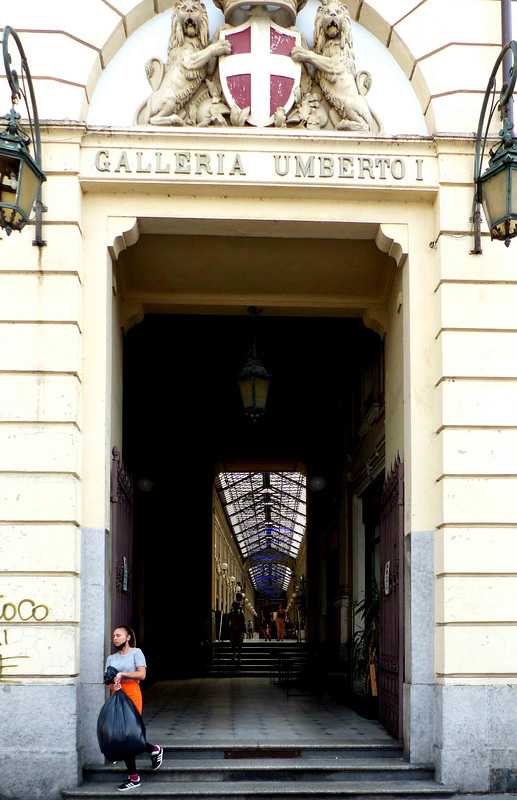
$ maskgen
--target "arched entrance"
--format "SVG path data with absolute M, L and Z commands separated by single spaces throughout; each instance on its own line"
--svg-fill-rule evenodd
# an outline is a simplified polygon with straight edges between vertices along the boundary
M 370 577 L 354 567 L 356 521 L 353 500 L 356 481 L 361 481 L 365 514 L 378 512 L 379 504 L 369 500 L 367 489 L 383 471 L 386 446 L 384 336 L 367 328 L 360 316 L 370 318 L 364 307 L 381 309 L 374 298 L 389 296 L 400 279 L 395 259 L 382 253 L 373 241 L 324 238 L 182 234 L 144 235 L 118 258 L 117 273 L 127 307 L 139 301 L 145 319 L 127 332 L 124 343 L 124 456 L 135 476 L 136 495 L 135 514 L 135 618 L 145 650 L 157 665 L 156 677 L 203 675 L 207 671 L 214 628 L 213 585 L 215 578 L 211 547 L 214 473 L 220 468 L 241 470 L 246 462 L 261 462 L 265 471 L 288 461 L 302 464 L 309 479 L 307 507 L 307 641 L 316 645 L 341 697 L 365 712 L 364 693 L 354 681 L 354 632 L 362 623 L 353 616 L 353 604 L 380 583 L 379 560 L 375 561 L 375 542 L 362 532 L 360 548 L 373 565 Z M 260 350 L 273 377 L 265 418 L 256 424 L 244 417 L 236 380 L 250 343 L 251 329 L 243 298 L 258 302 L 265 300 L 257 327 Z M 173 638 L 166 646 L 173 656 L 162 669 L 164 615 L 155 611 L 162 608 Z

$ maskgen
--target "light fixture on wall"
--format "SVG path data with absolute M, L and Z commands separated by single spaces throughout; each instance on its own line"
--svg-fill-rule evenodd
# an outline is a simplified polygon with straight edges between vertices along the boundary
M 318 492 L 323 490 L 326 486 L 326 480 L 323 476 L 317 475 L 311 478 L 308 483 L 309 489 L 313 492 Z
M 252 318 L 252 347 L 247 356 L 247 360 L 237 378 L 240 390 L 245 412 L 254 422 L 264 415 L 269 386 L 272 376 L 268 373 L 258 354 L 256 339 L 256 316 L 262 312 L 254 306 L 249 306 L 248 311 Z
M 29 221 L 33 207 L 35 207 L 36 223 L 34 245 L 43 246 L 47 243 L 42 239 L 41 218 L 43 207 L 41 201 L 41 185 L 47 179 L 41 168 L 41 145 L 39 119 L 31 76 L 24 50 L 18 35 L 13 28 L 6 26 L 3 33 L 2 47 L 5 73 L 11 89 L 12 109 L 5 117 L 7 121 L 6 129 L 0 134 L 0 226 L 10 235 L 13 230 L 21 231 Z M 14 108 L 22 97 L 26 105 L 34 148 L 34 158 L 29 151 L 30 137 L 24 132 L 19 122 L 21 117 Z M 21 59 L 21 74 L 11 67 L 12 60 L 8 50 L 8 42 L 10 35 L 15 40 Z
M 473 218 L 474 230 L 474 245 L 473 254 L 481 254 L 481 204 L 490 230 L 491 239 L 502 240 L 508 248 L 513 237 L 517 236 L 517 141 L 514 137 L 510 109 L 517 76 L 517 42 L 509 41 L 502 49 L 496 61 L 485 93 L 476 137 L 475 170 L 474 176 L 475 190 Z M 488 136 L 488 131 L 494 112 L 498 110 L 503 126 L 497 148 L 490 150 L 490 159 L 486 170 L 481 176 L 482 162 Z M 505 66 L 503 73 L 503 84 L 497 105 L 495 95 L 497 72 L 509 52 L 513 57 L 513 66 L 509 69 Z M 485 126 L 485 118 L 490 98 L 492 103 Z

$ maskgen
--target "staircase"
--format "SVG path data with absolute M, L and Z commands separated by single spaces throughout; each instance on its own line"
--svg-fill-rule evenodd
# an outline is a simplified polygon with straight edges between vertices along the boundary
M 162 767 L 154 772 L 149 769 L 149 758 L 142 758 L 138 764 L 142 787 L 128 792 L 156 800 L 209 800 L 266 800 L 273 797 L 279 800 L 301 799 L 332 800 L 354 798 L 358 800 L 378 800 L 382 797 L 391 800 L 428 800 L 432 798 L 451 798 L 455 788 L 442 786 L 433 781 L 433 766 L 409 764 L 402 759 L 400 746 L 396 742 L 368 743 L 351 742 L 342 744 L 302 745 L 285 746 L 277 744 L 267 746 L 184 744 L 166 747 Z M 124 766 L 101 765 L 85 768 L 83 786 L 61 792 L 64 800 L 114 800 L 122 795 L 115 789 L 125 778 Z
M 299 644 L 294 640 L 287 640 L 283 642 L 259 640 L 245 640 L 242 649 L 241 665 L 236 664 L 232 658 L 232 648 L 228 642 L 214 643 L 212 668 L 209 674 L 213 677 L 235 678 L 240 677 L 270 677 L 270 669 L 278 678 L 278 671 L 279 661 L 282 655 L 288 656 L 291 661 L 299 662 L 305 660 L 307 656 L 305 645 Z

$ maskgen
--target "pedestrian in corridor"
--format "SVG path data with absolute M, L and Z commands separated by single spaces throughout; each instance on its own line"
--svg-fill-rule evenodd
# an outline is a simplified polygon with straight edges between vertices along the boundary
M 262 626 L 263 631 L 265 640 L 271 640 L 272 609 L 269 604 L 269 599 L 266 599 L 264 605 L 261 610 Z
M 284 607 L 282 603 L 280 603 L 278 608 L 276 621 L 277 633 L 277 640 L 282 641 L 283 643 L 285 631 L 286 613 Z
M 242 649 L 244 634 L 246 630 L 244 613 L 240 610 L 238 601 L 234 601 L 232 605 L 232 609 L 229 615 L 229 636 L 231 647 L 232 647 L 233 661 L 240 665 L 241 663 Z

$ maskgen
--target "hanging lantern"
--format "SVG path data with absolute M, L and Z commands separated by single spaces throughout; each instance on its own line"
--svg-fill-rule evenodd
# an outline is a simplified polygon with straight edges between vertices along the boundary
M 12 105 L 10 113 L 5 116 L 7 123 L 5 130 L 0 133 L 0 226 L 10 235 L 13 230 L 21 231 L 29 221 L 34 206 L 36 211 L 35 221 L 36 227 L 34 244 L 41 247 L 47 243 L 42 239 L 41 218 L 43 207 L 41 200 L 41 185 L 47 179 L 41 168 L 41 145 L 38 113 L 31 76 L 26 57 L 20 40 L 15 30 L 6 25 L 3 32 L 2 47 L 5 74 L 11 89 Z M 18 73 L 11 66 L 12 60 L 8 50 L 8 43 L 10 35 L 15 40 L 21 59 L 21 74 L 27 87 L 30 100 L 29 106 L 25 92 L 20 90 Z M 20 126 L 20 116 L 15 110 L 15 106 L 22 96 L 25 100 L 34 144 L 34 158 L 29 151 L 30 139 Z
M 510 136 L 502 142 L 490 160 L 486 170 L 478 181 L 483 206 L 492 239 L 503 240 L 508 247 L 511 239 L 517 235 L 517 142 Z
M 473 254 L 481 254 L 481 217 L 480 208 L 482 203 L 492 240 L 502 240 L 508 248 L 513 237 L 517 236 L 517 142 L 514 137 L 510 111 L 512 96 L 517 79 L 517 41 L 510 41 L 504 45 L 494 65 L 484 97 L 476 138 L 474 181 L 475 188 L 473 217 L 474 229 L 474 243 Z M 494 99 L 498 71 L 502 63 L 505 79 L 502 87 L 497 108 L 502 122 L 497 149 L 489 151 L 491 156 L 486 171 L 481 175 L 483 157 L 487 143 L 489 126 L 495 109 Z M 514 62 L 510 70 L 504 65 L 507 58 Z M 487 116 L 488 104 L 492 101 L 492 106 Z
M 259 357 L 256 344 L 255 327 L 253 327 L 253 339 L 252 348 L 247 357 L 247 361 L 237 379 L 238 381 L 245 412 L 254 422 L 256 421 L 264 414 L 271 377 Z M 252 316 L 254 326 L 257 313 L 256 307 L 252 306 L 247 309 Z
M 46 180 L 45 175 L 29 153 L 28 147 L 29 139 L 24 136 L 18 124 L 19 115 L 13 110 L 5 117 L 8 121 L 6 129 L 0 135 L 0 227 L 4 228 L 9 236 L 13 230 L 21 231 L 29 220 L 42 183 Z

